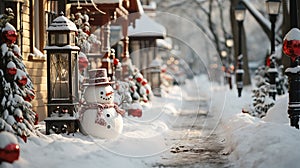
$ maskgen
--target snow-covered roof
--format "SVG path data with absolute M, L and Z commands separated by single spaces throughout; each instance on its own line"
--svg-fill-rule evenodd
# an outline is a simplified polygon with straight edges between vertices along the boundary
M 159 47 L 167 49 L 171 49 L 172 48 L 172 44 L 168 41 L 165 39 L 156 39 L 156 43 L 157 47 Z
M 149 37 L 160 38 L 164 38 L 166 35 L 166 28 L 162 25 L 156 22 L 148 16 L 147 15 L 143 13 L 140 18 L 136 20 L 135 26 L 134 28 L 131 24 L 128 28 L 128 36 L 131 37 Z
M 60 30 L 67 31 L 78 31 L 76 25 L 71 21 L 67 18 L 64 16 L 62 15 L 60 16 L 53 20 L 53 21 L 49 27 L 48 27 L 47 31 L 62 31 Z

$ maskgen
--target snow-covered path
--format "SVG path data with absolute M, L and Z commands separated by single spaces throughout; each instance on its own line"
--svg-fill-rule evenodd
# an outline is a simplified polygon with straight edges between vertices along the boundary
M 186 85 L 173 87 L 162 97 L 154 97 L 151 103 L 145 106 L 142 117 L 139 118 L 127 116 L 124 119 L 124 129 L 122 134 L 118 139 L 110 140 L 97 139 L 89 136 L 85 136 L 80 133 L 75 133 L 75 135 L 58 135 L 54 134 L 40 137 L 30 137 L 27 143 L 20 143 L 21 154 L 20 159 L 12 164 L 2 164 L 1 167 L 9 168 L 13 167 L 22 168 L 36 168 L 45 167 L 70 168 L 85 167 L 90 168 L 107 167 L 111 168 L 128 167 L 172 167 L 227 167 L 228 163 L 226 156 L 222 156 L 224 145 L 222 140 L 216 134 L 215 129 L 218 123 L 222 109 L 222 96 L 221 91 L 217 96 L 218 100 L 214 100 L 214 93 L 210 91 L 212 88 L 206 77 L 202 76 L 194 80 L 187 81 Z
M 171 138 L 167 140 L 171 147 L 167 152 L 163 153 L 160 160 L 153 165 L 156 167 L 210 167 L 208 168 L 214 167 L 218 168 L 223 167 L 229 167 L 227 156 L 223 155 L 224 145 L 225 145 L 222 141 L 218 136 L 214 130 L 216 122 L 216 117 L 209 113 L 209 107 L 210 99 L 201 93 L 195 92 L 196 88 L 190 88 L 186 89 L 182 89 L 187 93 L 183 97 L 182 107 L 179 115 L 180 121 L 176 126 L 169 130 L 169 134 L 172 134 Z M 191 85 L 187 85 L 189 86 L 184 87 L 191 87 Z

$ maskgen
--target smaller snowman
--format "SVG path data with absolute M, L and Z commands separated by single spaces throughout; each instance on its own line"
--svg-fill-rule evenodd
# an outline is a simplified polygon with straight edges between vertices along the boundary
M 122 116 L 124 115 L 125 111 L 119 108 L 114 102 L 114 91 L 111 85 L 114 82 L 109 82 L 107 75 L 106 69 L 101 68 L 99 69 L 94 69 L 89 71 L 89 75 L 90 79 L 83 85 L 87 86 L 84 93 L 84 98 L 86 102 L 81 108 L 79 122 L 80 120 L 80 130 L 85 134 L 91 135 L 95 137 L 106 139 L 113 139 L 119 136 L 123 129 L 123 120 Z

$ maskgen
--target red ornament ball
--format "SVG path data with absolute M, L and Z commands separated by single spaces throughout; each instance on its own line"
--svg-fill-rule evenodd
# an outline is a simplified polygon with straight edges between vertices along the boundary
M 12 163 L 17 160 L 19 159 L 20 152 L 20 148 L 18 144 L 18 142 L 15 136 L 11 133 L 4 131 L 2 132 L 0 132 L 0 161 L 2 161 Z
M 287 41 L 289 40 L 284 40 L 283 47 L 283 52 L 290 57 L 292 57 L 290 58 L 294 61 L 299 55 L 300 57 L 300 40 L 295 40 Z
M 26 76 L 22 76 L 21 79 L 18 80 L 18 84 L 21 86 L 25 86 L 27 84 L 27 80 L 28 80 Z
M 16 42 L 17 38 L 18 37 L 17 32 L 14 26 L 9 23 L 6 23 L 5 27 L 2 30 L 2 38 L 4 42 L 8 44 L 12 44 Z
M 15 75 L 17 72 L 17 68 L 7 68 L 6 72 L 10 75 Z
M 143 79 L 139 77 L 137 77 L 136 80 L 139 84 Z
M 113 61 L 113 63 L 116 67 L 118 65 L 119 61 L 120 60 L 115 58 Z
M 17 73 L 17 69 L 15 63 L 11 61 L 7 63 L 9 64 L 6 65 L 6 71 L 8 74 L 13 76 L 14 75 Z
M 296 58 L 300 56 L 300 30 L 296 28 L 293 28 L 288 32 L 284 38 L 283 44 L 283 48 L 282 48 L 284 53 L 290 57 L 291 57 L 292 61 L 295 61 Z
M 14 117 L 17 122 L 23 122 L 24 119 L 21 115 L 20 117 L 15 115 Z
M 78 63 L 79 65 L 79 70 L 81 71 L 88 67 L 88 62 L 89 64 L 87 57 L 79 57 Z

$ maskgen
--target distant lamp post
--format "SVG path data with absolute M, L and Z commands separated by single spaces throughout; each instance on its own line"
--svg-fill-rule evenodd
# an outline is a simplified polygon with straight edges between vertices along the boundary
M 300 49 L 300 30 L 297 28 L 292 28 L 286 35 L 284 39 L 283 46 L 283 50 L 284 54 L 285 54 L 291 58 L 293 67 L 291 67 L 287 68 L 285 72 L 288 76 L 289 78 L 288 83 L 289 81 L 289 97 L 288 112 L 290 120 L 290 125 L 295 128 L 299 129 L 300 104 L 300 67 L 299 63 Z
M 224 58 L 226 58 L 228 54 L 226 50 L 222 50 L 221 52 L 221 56 Z
M 271 62 L 270 65 L 268 72 L 269 74 L 269 79 L 270 85 L 269 96 L 273 98 L 275 101 L 277 92 L 276 89 L 276 77 L 278 74 L 276 67 L 275 54 L 274 56 L 275 50 L 275 26 L 277 15 L 279 14 L 280 8 L 281 0 L 267 0 L 266 3 L 267 10 L 269 15 L 269 17 L 271 24 L 271 50 L 270 57 L 269 57 Z
M 271 24 L 271 53 L 272 55 L 275 51 L 275 26 L 277 15 L 279 14 L 280 8 L 281 0 L 267 0 L 266 3 L 267 11 L 269 15 L 269 17 Z
M 243 5 L 241 1 L 240 1 L 236 7 L 235 10 L 235 18 L 238 23 L 238 50 L 237 65 L 236 74 L 236 78 L 238 93 L 238 97 L 241 97 L 241 95 L 243 87 L 243 76 L 244 72 L 243 67 L 243 62 L 242 45 L 242 29 L 243 23 L 245 16 L 246 9 L 244 5 Z
M 228 35 L 226 38 L 226 47 L 231 48 L 233 47 L 234 43 L 233 39 L 231 35 Z
M 75 34 L 77 31 L 76 25 L 67 18 L 63 16 L 63 12 L 60 16 L 53 20 L 52 24 L 47 28 L 48 34 L 48 45 L 44 48 L 47 52 L 47 93 L 48 101 L 47 105 L 48 109 L 48 116 L 45 120 L 46 124 L 46 134 L 55 133 L 66 133 L 75 132 L 77 129 L 77 123 L 76 114 L 78 106 L 79 91 L 78 68 L 78 63 L 77 59 L 80 48 L 76 46 L 75 42 Z
M 161 65 L 159 61 L 155 59 L 155 60 L 152 61 L 150 65 L 149 65 L 151 69 L 150 70 L 150 76 L 151 74 L 150 80 L 152 91 L 154 96 L 162 97 L 161 96 L 161 87 L 160 89 L 161 83 Z
M 226 68 L 226 72 L 225 76 L 226 75 L 230 90 L 232 89 L 232 71 L 230 66 L 232 62 L 231 54 L 233 45 L 234 45 L 233 37 L 230 35 L 226 35 L 226 39 L 225 43 L 227 48 L 228 48 L 228 52 L 227 61 L 228 64 Z

